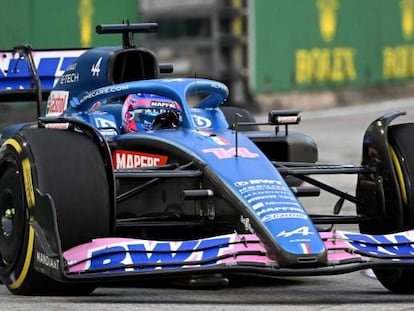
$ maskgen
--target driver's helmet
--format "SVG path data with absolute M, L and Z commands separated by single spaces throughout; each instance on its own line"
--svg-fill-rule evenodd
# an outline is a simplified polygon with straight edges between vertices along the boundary
M 151 94 L 140 93 L 136 94 L 132 94 L 128 95 L 124 102 L 122 111 L 123 125 L 124 132 L 130 132 L 147 131 L 159 129 L 173 129 L 178 127 L 182 119 L 182 111 L 181 107 L 177 102 L 162 96 Z

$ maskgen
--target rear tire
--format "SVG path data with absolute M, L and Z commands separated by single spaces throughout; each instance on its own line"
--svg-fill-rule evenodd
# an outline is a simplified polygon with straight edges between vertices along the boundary
M 92 284 L 69 284 L 58 282 L 34 269 L 34 228 L 30 225 L 36 205 L 33 192 L 37 189 L 43 194 L 49 193 L 54 202 L 62 251 L 101 236 L 108 236 L 110 232 L 110 199 L 108 181 L 103 161 L 98 149 L 91 139 L 80 133 L 58 130 L 32 128 L 26 129 L 5 142 L 1 148 L 0 157 L 0 211 L 1 215 L 0 240 L 0 279 L 12 293 L 20 295 L 83 295 L 91 293 L 96 287 Z
M 414 147 L 414 123 L 409 123 L 390 126 L 388 132 L 389 146 L 392 160 L 399 184 L 403 206 L 403 227 L 396 224 L 392 231 L 400 231 L 414 229 Z M 394 293 L 405 294 L 414 294 L 414 289 L 413 283 L 414 277 L 414 269 L 373 269 L 375 274 L 384 287 Z

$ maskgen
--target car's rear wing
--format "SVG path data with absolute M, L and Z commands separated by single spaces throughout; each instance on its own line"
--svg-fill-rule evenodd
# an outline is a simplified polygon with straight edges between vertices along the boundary
M 38 105 L 38 116 L 40 116 L 40 106 L 42 100 L 46 100 L 49 94 L 59 79 L 68 68 L 86 49 L 70 49 L 48 50 L 34 50 L 28 45 L 14 47 L 14 50 L 0 51 L 0 102 L 36 101 Z M 173 66 L 168 63 L 159 63 L 159 69 L 160 73 L 173 73 Z
M 86 49 L 33 50 L 29 44 L 15 47 L 12 51 L 0 51 L 0 102 L 10 102 L 35 100 L 37 103 L 37 110 L 38 118 L 40 115 L 40 108 L 42 100 L 45 100 L 56 83 L 66 70 Z M 133 39 L 133 33 L 141 33 L 156 32 L 158 28 L 158 24 L 154 23 L 132 24 L 128 21 L 126 24 L 104 25 L 98 25 L 95 30 L 99 34 L 109 34 L 120 33 L 123 37 L 123 49 L 132 48 L 136 46 Z M 168 63 L 159 63 L 159 73 L 173 73 L 173 66 Z
M 10 51 L 0 51 L 0 102 L 9 102 L 37 100 L 40 95 L 43 100 L 47 98 L 48 94 L 59 78 L 74 60 L 86 50 L 84 49 L 39 50 L 33 50 L 28 46 L 19 46 Z

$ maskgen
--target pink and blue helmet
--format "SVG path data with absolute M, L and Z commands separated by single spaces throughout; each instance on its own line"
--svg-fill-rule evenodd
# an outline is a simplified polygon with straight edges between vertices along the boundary
M 125 99 L 122 111 L 123 127 L 125 132 L 133 132 L 154 130 L 158 128 L 174 128 L 178 127 L 181 121 L 181 115 L 182 111 L 181 107 L 177 102 L 162 96 L 151 94 L 140 93 L 136 94 L 131 94 Z

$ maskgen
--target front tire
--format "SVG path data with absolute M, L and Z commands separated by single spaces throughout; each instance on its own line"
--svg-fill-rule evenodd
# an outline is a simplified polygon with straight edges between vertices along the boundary
M 388 133 L 389 147 L 394 169 L 396 173 L 399 185 L 401 198 L 403 206 L 402 213 L 402 217 L 403 223 L 402 227 L 396 224 L 392 231 L 400 231 L 414 229 L 414 138 L 414 123 L 409 123 L 390 126 Z M 413 283 L 414 277 L 414 269 L 373 269 L 375 274 L 384 287 L 394 293 L 405 294 L 414 294 L 414 289 Z
M 101 236 L 108 236 L 110 232 L 110 199 L 108 182 L 102 157 L 92 140 L 80 133 L 58 130 L 32 128 L 22 130 L 22 132 L 6 141 L 0 149 L 0 214 L 1 218 L 0 239 L 0 278 L 12 293 L 20 295 L 73 295 L 89 294 L 96 287 L 92 284 L 67 284 L 56 281 L 34 269 L 34 243 L 35 233 L 31 223 L 34 219 L 36 204 L 34 192 L 38 189 L 42 194 L 48 193 L 53 200 L 57 216 L 57 223 L 62 251 Z

